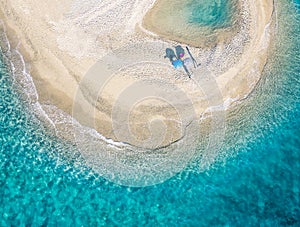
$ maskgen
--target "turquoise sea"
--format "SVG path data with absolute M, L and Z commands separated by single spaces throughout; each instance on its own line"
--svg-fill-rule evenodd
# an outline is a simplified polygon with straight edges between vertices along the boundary
M 17 79 L 10 69 L 10 61 L 1 53 L 0 65 L 0 226 L 98 226 L 105 225 L 114 226 L 118 225 L 137 226 L 141 225 L 156 226 L 300 226 L 300 38 L 300 2 L 296 0 L 281 0 L 277 5 L 278 32 L 274 38 L 274 48 L 261 80 L 255 90 L 248 99 L 236 107 L 228 114 L 226 124 L 226 140 L 221 152 L 222 158 L 207 169 L 199 170 L 193 162 L 182 172 L 165 182 L 154 186 L 135 188 L 116 185 L 99 176 L 82 163 L 76 147 L 53 136 L 40 117 L 33 113 L 32 101 L 35 97 L 30 96 L 21 89 Z

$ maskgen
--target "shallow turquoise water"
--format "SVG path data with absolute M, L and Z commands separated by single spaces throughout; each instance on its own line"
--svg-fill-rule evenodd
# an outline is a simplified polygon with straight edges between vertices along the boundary
M 235 7 L 235 1 L 219 0 L 194 0 L 192 1 L 187 1 L 185 8 L 186 13 L 188 18 L 188 22 L 202 26 L 207 26 L 217 28 L 222 28 L 230 26 L 232 22 L 233 18 L 233 14 Z
M 226 142 L 221 153 L 226 154 L 226 158 L 205 171 L 199 172 L 193 164 L 183 172 L 162 184 L 144 188 L 129 188 L 111 184 L 74 159 L 67 158 L 76 154 L 76 148 L 48 135 L 46 130 L 29 108 L 27 98 L 21 93 L 1 60 L 0 88 L 1 92 L 0 103 L 0 226 L 48 225 L 53 226 L 77 226 L 116 225 L 121 223 L 125 225 L 176 225 L 208 226 L 212 225 L 255 226 L 259 224 L 267 226 L 300 226 L 300 74 L 299 11 L 296 11 L 296 1 L 282 2 L 282 8 L 278 14 L 280 32 L 284 30 L 285 37 L 276 39 L 276 49 L 256 90 L 247 101 L 233 110 L 227 120 Z

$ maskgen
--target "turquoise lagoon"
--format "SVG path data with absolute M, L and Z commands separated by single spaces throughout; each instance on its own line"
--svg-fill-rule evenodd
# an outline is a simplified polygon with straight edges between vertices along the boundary
M 216 40 L 214 39 L 219 39 L 221 41 L 228 36 L 232 36 L 236 31 L 241 21 L 238 19 L 241 15 L 241 6 L 238 0 L 232 0 L 228 1 L 224 0 L 187 0 L 183 1 L 177 0 L 167 0 L 163 1 L 159 1 L 153 8 L 149 10 L 145 17 L 146 18 L 143 23 L 143 26 L 147 29 L 158 34 L 163 38 L 175 40 L 181 43 L 188 43 L 194 46 L 206 46 L 210 43 L 215 44 Z
M 192 163 L 183 171 L 162 184 L 141 188 L 133 188 L 116 185 L 102 178 L 84 165 L 75 146 L 52 136 L 45 124 L 46 120 L 38 117 L 32 107 L 33 94 L 26 93 L 19 87 L 18 78 L 10 71 L 10 63 L 5 56 L 1 56 L 0 89 L 0 226 L 79 226 L 124 225 L 135 226 L 139 225 L 158 226 L 162 225 L 179 226 L 260 226 L 300 226 L 300 220 L 300 40 L 300 28 L 299 1 L 282 1 L 277 3 L 278 32 L 274 39 L 274 49 L 259 84 L 249 98 L 230 112 L 227 118 L 226 140 L 221 151 L 219 160 L 206 169 L 199 169 L 196 163 Z
M 224 28 L 232 25 L 234 18 L 234 13 L 237 8 L 237 1 L 217 0 L 192 0 L 187 2 L 184 9 L 188 23 L 191 23 L 196 25 L 205 26 L 216 28 Z

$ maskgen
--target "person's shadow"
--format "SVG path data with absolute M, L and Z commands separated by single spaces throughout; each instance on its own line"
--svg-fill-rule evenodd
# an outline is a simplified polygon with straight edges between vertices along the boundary
M 171 63 L 175 60 L 177 59 L 177 57 L 174 51 L 170 48 L 166 48 L 166 56 L 165 54 L 164 58 L 169 58 L 169 59 Z
M 175 47 L 176 54 L 178 59 L 180 59 L 184 57 L 185 52 L 183 48 L 181 48 L 183 47 L 179 45 Z

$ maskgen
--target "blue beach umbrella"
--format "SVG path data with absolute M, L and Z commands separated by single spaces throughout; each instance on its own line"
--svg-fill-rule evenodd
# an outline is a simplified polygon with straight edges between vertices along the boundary
M 173 61 L 172 64 L 176 69 L 182 67 L 183 66 L 183 62 L 182 61 L 178 59 L 178 60 Z

